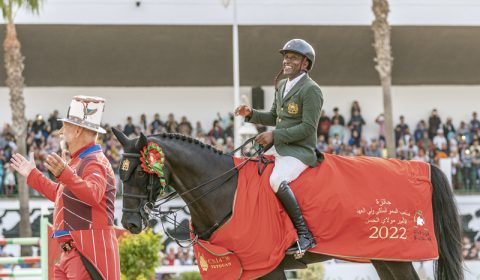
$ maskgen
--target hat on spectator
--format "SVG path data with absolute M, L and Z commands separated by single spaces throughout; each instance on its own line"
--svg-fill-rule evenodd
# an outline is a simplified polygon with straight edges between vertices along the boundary
M 75 96 L 72 100 L 66 118 L 58 119 L 61 121 L 66 122 L 100 133 L 106 133 L 105 129 L 100 126 L 104 109 L 105 103 L 105 99 L 99 97 L 85 96 Z

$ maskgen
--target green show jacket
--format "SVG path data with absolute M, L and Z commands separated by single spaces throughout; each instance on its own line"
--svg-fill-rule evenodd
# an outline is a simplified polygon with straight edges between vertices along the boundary
M 277 127 L 273 131 L 274 144 L 275 148 L 279 155 L 284 156 L 291 156 L 296 158 L 308 165 L 313 167 L 317 165 L 317 155 L 316 150 L 318 121 L 319 123 L 320 113 L 323 103 L 323 96 L 318 84 L 305 74 L 293 87 L 283 99 L 283 94 L 287 80 L 283 79 L 279 83 L 278 89 L 275 93 L 275 97 L 270 111 L 263 111 L 253 110 L 252 115 L 246 118 L 247 123 L 248 122 Z

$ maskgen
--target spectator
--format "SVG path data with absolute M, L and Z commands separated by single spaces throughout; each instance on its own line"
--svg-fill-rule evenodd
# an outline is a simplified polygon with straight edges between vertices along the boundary
M 456 149 L 450 151 L 449 157 L 451 161 L 451 165 L 452 171 L 451 173 L 452 177 L 452 183 L 453 187 L 458 189 L 461 184 L 461 176 L 458 176 L 462 173 L 460 171 L 461 165 L 460 158 L 458 154 L 458 152 Z
M 51 133 L 46 142 L 46 144 L 44 148 L 45 154 L 47 154 L 56 153 L 61 154 L 61 150 L 60 143 L 61 140 L 59 135 L 57 131 L 53 132 L 55 133 Z
M 54 110 L 53 112 L 48 119 L 48 132 L 51 133 L 60 129 L 63 125 L 63 123 L 57 119 L 59 119 L 59 114 L 58 110 Z
M 385 142 L 386 141 L 385 136 L 385 118 L 384 113 L 382 113 L 376 117 L 375 121 L 379 126 L 379 140 L 383 142 Z
M 447 139 L 447 140 L 451 140 L 451 139 L 455 138 L 456 134 L 456 131 L 451 117 L 448 117 L 444 125 L 443 126 L 444 134 Z
M 176 121 L 173 113 L 170 113 L 168 116 L 168 117 L 167 121 L 165 125 L 166 127 L 166 131 L 169 133 L 177 133 L 178 131 L 178 125 L 177 121 Z
M 429 162 L 430 160 L 427 153 L 426 152 L 424 148 L 419 148 L 417 153 L 412 159 L 412 160 L 416 160 L 425 162 Z
M 417 144 L 416 146 L 413 138 L 410 138 L 410 140 L 408 142 L 406 154 L 406 158 L 407 160 L 411 160 L 416 156 L 418 152 L 418 149 Z
M 4 195 L 5 194 L 4 190 L 3 181 L 4 176 L 5 164 L 7 162 L 5 156 L 4 158 L 4 153 L 3 148 L 2 150 L 0 146 L 0 195 Z
M 408 147 L 406 146 L 404 141 L 403 138 L 400 138 L 398 142 L 398 144 L 396 150 L 396 157 L 403 160 L 407 159 L 407 151 Z
M 444 159 L 449 157 L 449 151 L 448 153 L 447 143 L 442 143 L 440 148 L 436 147 L 435 150 L 434 164 L 439 165 L 439 163 L 440 159 Z
M 461 149 L 461 152 L 460 157 L 462 161 L 463 186 L 465 190 L 473 190 L 473 188 L 475 181 L 475 177 L 473 163 L 473 156 L 470 151 L 469 149 Z
M 329 138 L 331 138 L 335 137 L 335 135 L 337 136 L 340 142 L 340 144 L 342 144 L 344 140 L 345 129 L 343 125 L 340 124 L 340 118 L 336 118 L 333 120 L 333 124 L 330 126 L 329 131 Z
M 354 115 L 354 112 L 357 111 L 358 111 L 360 115 L 361 113 L 361 109 L 358 101 L 356 100 L 355 99 L 352 103 L 351 110 L 351 117 L 355 116 Z
M 232 138 L 233 141 L 234 137 L 234 116 L 233 114 L 229 114 L 229 121 L 226 127 L 224 132 L 225 136 L 225 138 Z
M 426 122 L 424 120 L 420 120 L 417 124 L 416 128 L 414 132 L 414 139 L 417 144 L 421 139 L 424 139 L 425 132 L 427 132 L 427 139 L 428 137 L 428 130 L 426 126 Z
M 407 130 L 409 129 L 408 124 L 405 123 L 405 119 L 403 115 L 399 116 L 400 122 L 395 128 L 395 139 L 397 147 L 399 145 L 398 143 L 400 138 L 403 138 L 406 133 Z M 404 143 L 406 143 L 405 139 L 404 138 Z
M 151 133 L 152 134 L 156 134 L 161 133 L 165 131 L 165 124 L 160 120 L 160 116 L 157 112 L 156 114 L 155 112 L 154 119 L 150 125 Z
M 410 129 L 407 127 L 403 136 L 404 143 L 409 143 L 411 139 L 412 140 L 414 141 L 414 140 L 410 132 Z
M 146 133 L 148 130 L 148 124 L 146 116 L 146 114 L 141 114 L 140 116 L 139 123 L 139 127 L 141 132 Z
M 477 112 L 474 111 L 472 114 L 472 119 L 469 124 L 470 124 L 470 130 L 472 134 L 472 135 L 476 135 L 480 129 L 480 122 L 477 118 Z
M 461 121 L 459 126 L 457 130 L 457 137 L 461 137 L 459 138 L 469 143 L 471 143 L 471 137 L 470 130 L 467 126 L 465 121 Z
M 232 137 L 228 136 L 227 138 L 226 136 L 226 141 L 224 151 L 225 153 L 229 153 L 233 151 L 235 149 L 234 145 L 234 141 Z
M 348 145 L 351 146 L 360 147 L 360 143 L 361 139 L 360 135 L 357 129 L 352 129 L 351 135 L 349 140 L 348 141 Z
M 432 148 L 433 146 L 432 141 L 430 140 L 428 131 L 424 131 L 423 136 L 422 138 L 417 141 L 417 145 L 419 148 L 423 148 L 426 152 Z
M 209 131 L 208 136 L 210 140 L 213 145 L 216 145 L 218 140 L 221 139 L 223 144 L 224 134 L 224 133 L 220 123 L 218 120 L 214 120 L 213 122 L 212 129 Z
M 447 145 L 447 140 L 444 135 L 444 131 L 443 129 L 439 129 L 437 130 L 437 134 L 433 139 L 433 143 L 437 149 L 442 149 L 443 144 L 445 144 L 446 147 Z
M 441 121 L 441 120 L 439 117 L 436 109 L 433 109 L 430 116 L 428 121 L 429 123 L 429 138 L 432 139 L 437 135 L 437 132 L 440 127 Z
M 469 148 L 471 153 L 475 155 L 478 152 L 475 152 L 480 150 L 480 146 L 479 142 L 480 142 L 478 139 L 474 139 L 470 147 Z
M 327 143 L 324 135 L 320 135 L 317 140 L 317 143 L 316 148 L 319 152 L 323 152 L 327 151 L 328 145 Z
M 355 136 L 356 139 L 357 137 L 359 142 L 362 136 L 362 128 L 364 124 L 365 126 L 365 122 L 363 118 L 358 110 L 354 110 L 353 113 L 352 117 L 348 123 L 348 126 L 351 131 L 352 136 L 354 133 L 352 132 L 356 131 L 357 132 Z
M 183 116 L 181 119 L 181 121 L 178 127 L 178 132 L 181 134 L 189 136 L 193 136 L 192 135 L 193 128 L 191 124 L 188 120 L 186 116 Z
M 366 157 L 367 156 L 376 157 L 382 157 L 382 153 L 381 148 L 377 139 L 372 139 L 371 143 L 370 144 L 367 148 L 365 152 Z
M 166 265 L 171 266 L 175 265 L 176 256 L 175 252 L 175 248 L 173 246 L 171 247 L 170 247 L 164 263 Z
M 43 118 L 40 114 L 37 114 L 35 120 L 32 125 L 32 130 L 35 134 L 39 133 L 43 133 L 44 130 L 46 130 L 46 124 Z
M 321 112 L 317 130 L 317 137 L 321 137 L 319 136 L 323 134 L 325 141 L 328 141 L 329 129 L 331 125 L 331 123 L 330 119 L 326 114 L 325 110 L 322 110 Z
M 5 194 L 7 196 L 11 196 L 16 192 L 15 188 L 16 184 L 16 179 L 15 177 L 13 168 L 11 168 L 9 163 L 6 163 L 4 166 L 4 171 L 5 173 L 4 178 L 4 182 L 3 182 Z
M 338 107 L 334 107 L 333 110 L 332 122 L 333 124 L 335 119 L 339 119 L 339 124 L 343 126 L 345 126 L 345 122 L 344 118 L 340 113 L 339 115 L 339 111 Z
M 35 121 L 32 123 L 32 127 L 31 130 L 34 134 L 34 141 L 40 146 L 44 140 L 48 135 L 48 133 L 46 130 L 46 124 L 43 118 L 40 114 L 37 114 Z
M 205 132 L 202 126 L 200 121 L 197 121 L 196 124 L 195 132 L 197 139 L 199 136 L 200 135 L 204 135 L 205 133 Z
M 471 249 L 473 245 L 471 239 L 467 236 L 465 235 L 462 240 L 462 254 L 464 259 L 467 259 L 469 255 L 470 249 Z
M 133 117 L 129 116 L 127 118 L 127 123 L 124 127 L 123 132 L 127 137 L 129 137 L 133 134 L 135 133 L 135 126 L 133 124 L 132 118 Z

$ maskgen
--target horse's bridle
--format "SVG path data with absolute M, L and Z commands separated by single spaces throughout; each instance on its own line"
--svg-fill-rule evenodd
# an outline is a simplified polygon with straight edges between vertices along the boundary
M 159 218 L 163 229 L 166 235 L 177 243 L 182 248 L 190 247 L 197 243 L 199 238 L 202 239 L 212 233 L 231 216 L 232 212 L 231 210 L 220 222 L 216 223 L 204 232 L 202 233 L 197 233 L 188 228 L 187 230 L 195 236 L 187 240 L 180 240 L 170 235 L 164 226 L 162 218 L 164 218 L 172 220 L 168 215 L 173 214 L 174 216 L 173 220 L 174 230 L 176 233 L 176 228 L 178 224 L 176 221 L 176 213 L 194 203 L 219 187 L 229 180 L 249 161 L 258 154 L 260 156 L 258 170 L 259 174 L 261 174 L 265 168 L 271 161 L 266 159 L 262 156 L 264 151 L 268 150 L 271 146 L 264 147 L 260 147 L 253 155 L 248 157 L 241 163 L 213 178 L 201 184 L 180 194 L 173 192 L 163 198 L 163 202 L 157 204 L 153 197 L 154 192 L 155 182 L 159 182 L 159 177 L 155 174 L 148 174 L 147 194 L 134 194 L 123 192 L 124 197 L 141 200 L 136 208 L 122 208 L 122 212 L 139 213 L 142 219 L 148 227 L 150 217 L 153 216 Z M 211 183 L 223 177 L 233 171 L 235 171 L 223 181 L 210 189 L 201 196 L 190 202 L 181 208 L 174 211 L 161 211 L 154 208 L 159 207 L 169 201 L 178 196 L 181 196 Z M 241 149 L 249 143 L 254 141 L 254 137 L 252 137 L 239 147 L 230 153 L 232 155 L 237 151 Z M 140 158 L 141 154 L 139 153 L 127 153 L 123 153 L 123 157 Z M 190 243 L 185 246 L 180 243 L 181 241 Z M 122 179 L 123 183 L 127 181 L 131 175 L 126 178 Z M 152 214 L 152 212 L 156 212 L 159 214 Z M 263 168 L 259 167 L 264 164 Z
M 229 218 L 231 212 L 226 215 L 219 223 L 216 223 L 204 232 L 200 234 L 195 232 L 188 228 L 185 228 L 194 235 L 194 237 L 186 240 L 180 240 L 168 233 L 164 226 L 163 218 L 164 218 L 174 225 L 174 233 L 178 225 L 176 218 L 176 213 L 194 203 L 232 178 L 236 173 L 239 166 L 235 166 L 227 171 L 212 179 L 191 189 L 180 194 L 176 192 L 171 193 L 163 198 L 163 202 L 156 205 L 156 201 L 153 197 L 154 192 L 155 182 L 159 182 L 159 177 L 155 174 L 148 174 L 147 194 L 135 194 L 123 192 L 123 196 L 127 198 L 131 198 L 139 200 L 138 208 L 122 208 L 122 212 L 139 213 L 146 226 L 148 226 L 151 217 L 155 217 L 160 218 L 160 222 L 166 235 L 177 243 L 181 247 L 185 248 L 193 246 L 198 240 L 200 238 L 208 235 L 214 231 Z M 227 177 L 226 179 L 209 190 L 204 194 L 179 209 L 172 211 L 162 211 L 154 209 L 158 206 L 159 207 L 174 198 L 190 192 L 206 185 L 228 174 L 235 169 L 235 173 Z M 142 155 L 138 153 L 123 153 L 123 157 L 129 157 L 138 158 Z M 127 178 L 121 179 L 125 183 L 131 175 Z M 188 242 L 188 245 L 184 245 L 180 242 Z M 247 159 L 244 163 L 240 164 L 242 166 L 249 160 Z M 174 215 L 174 218 L 171 218 L 167 215 Z
M 135 194 L 123 192 L 123 196 L 127 198 L 131 198 L 140 200 L 139 204 L 138 204 L 137 208 L 127 208 L 123 207 L 122 210 L 124 212 L 135 213 L 139 213 L 144 221 L 148 224 L 149 217 L 149 213 L 153 208 L 155 202 L 153 196 L 153 190 L 155 186 L 155 182 L 158 182 L 158 178 L 156 174 L 149 174 L 147 173 L 149 177 L 148 182 L 146 189 L 148 194 Z M 128 157 L 139 158 L 141 153 L 123 153 L 123 157 Z M 125 180 L 122 180 L 124 184 L 129 178 L 125 178 Z M 143 203 L 145 200 L 145 204 Z

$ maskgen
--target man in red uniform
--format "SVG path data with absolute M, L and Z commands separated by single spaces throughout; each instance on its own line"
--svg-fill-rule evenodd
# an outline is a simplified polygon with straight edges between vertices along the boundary
M 49 154 L 44 165 L 56 178 L 57 183 L 46 177 L 36 168 L 32 152 L 28 161 L 21 154 L 15 154 L 11 160 L 13 168 L 21 175 L 27 177 L 27 184 L 55 203 L 54 208 L 54 232 L 53 236 L 58 242 L 64 252 L 59 262 L 54 269 L 55 279 L 120 279 L 120 270 L 117 240 L 113 226 L 116 188 L 114 173 L 100 146 L 95 144 L 98 133 L 105 133 L 104 129 L 100 126 L 105 100 L 97 97 L 75 96 L 72 101 L 66 118 L 60 120 L 65 123 L 60 132 L 71 155 L 71 159 L 68 163 L 61 157 L 55 153 Z

